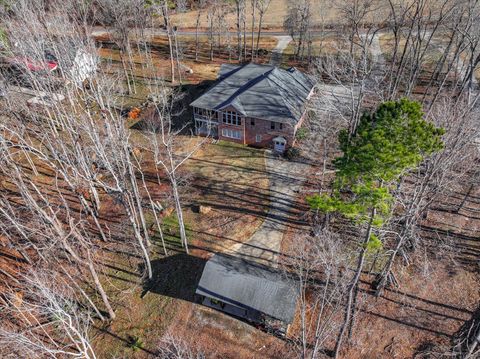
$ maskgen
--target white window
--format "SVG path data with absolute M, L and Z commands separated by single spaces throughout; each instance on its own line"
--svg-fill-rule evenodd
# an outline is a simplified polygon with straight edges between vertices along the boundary
M 261 142 L 262 140 L 262 136 L 257 134 L 256 137 L 256 142 Z
M 226 128 L 222 129 L 222 136 L 229 138 L 237 139 L 241 139 L 241 132 L 237 130 L 227 129 L 229 128 Z
M 241 118 L 236 112 L 232 111 L 227 111 L 223 113 L 223 123 L 237 125 L 241 125 Z

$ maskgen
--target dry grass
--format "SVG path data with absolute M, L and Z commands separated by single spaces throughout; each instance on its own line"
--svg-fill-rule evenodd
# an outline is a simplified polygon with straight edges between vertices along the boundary
M 335 34 L 327 34 L 322 36 L 314 36 L 312 39 L 312 55 L 317 56 L 334 55 L 338 53 L 343 51 L 347 51 L 347 46 L 348 46 L 342 38 Z M 295 52 L 295 44 L 292 40 L 283 52 L 284 56 L 293 56 Z
M 424 64 L 427 69 L 433 69 L 444 53 L 446 45 L 448 40 L 440 34 L 436 34 L 432 39 L 424 58 Z M 380 34 L 379 37 L 380 46 L 383 54 L 386 60 L 391 61 L 393 55 L 395 43 L 394 34 Z M 398 51 L 397 57 L 401 55 L 404 50 L 406 42 L 406 38 L 402 37 L 399 42 L 397 51 Z M 425 43 L 428 39 L 428 36 L 425 37 Z
M 183 314 L 170 329 L 171 333 L 187 341 L 189 345 L 205 353 L 207 358 L 231 358 L 282 359 L 293 358 L 293 356 L 289 355 L 286 343 L 279 339 L 264 332 L 260 331 L 249 325 L 211 309 L 203 307 L 197 307 L 185 302 Z
M 192 219 L 194 223 L 202 246 L 206 246 L 217 251 L 225 251 L 239 241 L 243 242 L 249 238 L 261 224 L 268 209 L 269 200 L 268 187 L 269 182 L 265 170 L 265 163 L 263 151 L 227 142 L 221 142 L 216 145 L 206 145 L 187 163 L 187 167 L 194 175 L 195 186 L 198 191 L 192 197 L 192 201 L 199 205 L 204 205 L 212 208 L 212 212 L 204 219 L 201 214 L 194 213 Z
M 372 296 L 368 295 L 368 305 L 363 306 L 359 315 L 353 345 L 343 352 L 343 356 L 350 358 L 412 358 L 428 343 L 449 345 L 451 338 L 470 317 L 479 300 L 479 294 L 477 289 L 478 275 L 459 269 L 454 269 L 445 261 L 428 258 L 428 262 L 416 262 L 423 264 L 406 268 L 396 274 L 402 286 L 396 291 L 388 291 L 375 301 Z
M 133 72 L 137 81 L 148 80 L 152 78 L 156 78 L 163 79 L 167 81 L 171 81 L 170 60 L 164 55 L 156 54 L 152 54 L 152 62 L 147 66 L 144 65 L 148 62 L 139 55 L 134 55 L 134 61 Z M 187 59 L 180 62 L 184 65 L 193 70 L 193 75 L 182 71 L 182 83 L 196 83 L 207 80 L 214 80 L 217 76 L 220 63 L 205 63 L 197 62 Z M 103 48 L 98 50 L 100 57 L 104 62 L 104 66 L 106 67 L 106 71 L 116 75 L 121 78 L 124 77 L 119 51 L 114 49 Z M 176 79 L 178 75 L 175 65 Z
M 345 17 L 343 16 L 339 6 L 342 2 L 337 3 L 325 0 L 311 2 L 312 23 L 316 26 L 323 24 L 336 26 L 345 22 Z M 282 29 L 284 20 L 287 14 L 289 0 L 272 0 L 263 20 L 262 28 L 265 31 Z M 179 13 L 172 16 L 172 22 L 181 28 L 195 29 L 196 23 L 197 11 L 188 11 L 184 13 Z M 367 21 L 379 21 L 381 17 L 378 16 L 380 12 L 384 12 L 388 4 L 385 0 L 378 0 L 374 7 L 375 10 Z M 226 17 L 226 22 L 230 25 L 230 29 L 235 28 L 236 20 L 235 7 L 233 5 L 232 10 Z M 252 14 L 251 2 L 247 1 L 247 28 L 251 30 L 251 12 Z M 201 16 L 200 25 L 203 28 L 207 28 L 208 24 L 207 19 L 207 13 L 203 12 Z M 257 15 L 256 26 L 258 26 L 258 13 Z
M 181 69 L 183 83 L 197 83 L 208 80 L 213 80 L 217 78 L 218 71 L 222 63 L 236 63 L 235 54 L 235 49 L 236 45 L 232 42 L 232 48 L 230 52 L 226 49 L 224 42 L 219 50 L 215 45 L 214 52 L 214 61 L 210 60 L 210 49 L 207 36 L 200 36 L 199 47 L 198 61 L 195 60 L 195 36 L 179 36 L 179 47 L 182 54 L 181 64 L 191 69 L 193 73 L 187 73 L 185 69 Z M 152 44 L 151 59 L 146 59 L 144 54 L 133 51 L 132 59 L 133 65 L 133 73 L 138 80 L 154 78 L 161 78 L 167 81 L 171 81 L 171 64 L 169 58 L 169 52 L 167 39 L 162 36 L 157 36 L 152 39 Z M 98 50 L 98 54 L 102 60 L 107 71 L 120 77 L 123 77 L 123 69 L 120 55 L 120 51 L 111 47 L 103 47 Z M 270 61 L 270 53 L 275 47 L 277 43 L 277 39 L 273 37 L 262 37 L 259 44 L 259 48 L 267 50 L 266 56 L 259 57 L 258 62 L 262 63 Z M 176 78 L 178 79 L 178 75 L 175 63 Z

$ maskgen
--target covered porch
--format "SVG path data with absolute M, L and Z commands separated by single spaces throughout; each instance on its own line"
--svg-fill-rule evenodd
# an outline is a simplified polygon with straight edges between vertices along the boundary
M 201 118 L 195 118 L 195 131 L 196 135 L 205 136 L 210 136 L 216 138 L 218 137 L 218 122 L 205 119 Z

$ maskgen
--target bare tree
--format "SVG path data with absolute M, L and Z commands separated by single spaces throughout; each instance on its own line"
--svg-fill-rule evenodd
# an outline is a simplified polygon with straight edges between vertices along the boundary
M 202 13 L 206 6 L 207 2 L 206 0 L 201 0 L 196 3 L 197 9 L 196 23 L 195 32 L 195 60 L 198 61 L 199 43 L 199 34 L 200 22 Z
M 251 61 L 253 62 L 255 58 L 254 36 L 255 22 L 255 17 L 257 6 L 257 0 L 251 0 L 252 16 L 251 38 Z
M 176 0 L 176 11 L 180 13 L 182 13 L 186 11 L 187 9 L 187 0 Z
M 159 345 L 160 347 L 157 356 L 158 358 L 167 359 L 202 359 L 206 358 L 205 354 L 201 351 L 195 349 L 191 347 L 183 340 L 168 333 L 161 341 Z
M 0 306 L 2 314 L 16 318 L 17 327 L 10 325 L 3 321 L 0 327 L 0 353 L 6 356 L 14 356 L 34 358 L 51 357 L 97 358 L 90 342 L 89 329 L 92 321 L 89 311 L 82 307 L 75 297 L 73 288 L 61 278 L 52 273 L 43 270 L 33 271 L 22 279 L 24 286 L 23 295 L 10 293 L 0 299 Z
M 299 236 L 287 251 L 283 261 L 283 265 L 289 275 L 293 275 L 298 284 L 300 296 L 301 331 L 298 344 L 299 358 L 318 358 L 326 352 L 325 344 L 335 336 L 339 328 L 339 324 L 336 319 L 343 310 L 343 298 L 346 293 L 350 278 L 347 270 L 349 260 L 346 254 L 347 253 L 338 235 L 325 230 L 318 233 L 315 237 L 305 236 Z
M 175 83 L 175 77 L 174 58 L 174 54 L 173 35 L 173 28 L 171 24 L 169 16 L 168 1 L 164 0 L 161 6 L 160 11 L 163 17 L 166 30 L 167 30 L 167 35 L 169 44 L 170 58 L 171 80 L 172 83 Z
M 207 14 L 208 24 L 208 31 L 210 50 L 210 60 L 213 61 L 214 51 L 214 38 L 216 26 L 216 20 L 217 16 L 218 6 L 219 5 L 217 1 L 214 1 L 210 2 L 210 7 L 209 5 Z
M 134 1 L 124 0 L 119 1 L 113 0 L 99 0 L 97 4 L 100 10 L 102 23 L 106 26 L 114 29 L 112 35 L 115 42 L 119 46 L 120 57 L 129 93 L 136 93 L 136 87 L 134 77 L 134 65 L 131 42 L 131 31 L 139 25 L 143 29 L 148 20 L 149 12 L 147 11 L 149 8 L 144 6 L 142 0 L 132 0 Z
M 164 172 L 170 183 L 177 216 L 181 242 L 187 253 L 189 252 L 188 245 L 188 241 L 181 202 L 179 187 L 179 169 L 198 149 L 203 144 L 203 140 L 196 142 L 192 140 L 189 142 L 186 137 L 180 135 L 185 128 L 181 126 L 175 126 L 172 115 L 178 116 L 179 114 L 174 112 L 174 108 L 180 100 L 180 96 L 176 93 L 172 92 L 165 88 L 162 83 L 157 83 L 150 86 L 151 93 L 154 94 L 152 104 L 154 110 L 152 116 L 148 119 L 150 130 L 149 140 L 151 145 L 148 149 L 152 152 L 155 165 Z
M 283 26 L 284 28 L 292 38 L 296 47 L 295 53 L 295 57 L 299 57 L 303 58 L 305 50 L 305 44 L 309 35 L 307 34 L 311 29 L 311 0 L 299 0 L 289 3 L 286 17 L 285 17 Z
M 255 4 L 258 10 L 259 14 L 259 20 L 257 37 L 255 54 L 258 59 L 258 54 L 260 38 L 261 37 L 262 25 L 263 19 L 267 11 L 270 4 L 271 0 L 256 0 L 256 4 Z
M 236 18 L 237 40 L 237 49 L 238 61 L 241 61 L 243 57 L 242 55 L 244 51 L 243 52 L 242 41 L 242 24 L 245 25 L 245 11 L 246 5 L 245 0 L 235 0 Z M 245 26 L 243 26 L 244 31 L 243 32 L 243 36 L 245 39 Z

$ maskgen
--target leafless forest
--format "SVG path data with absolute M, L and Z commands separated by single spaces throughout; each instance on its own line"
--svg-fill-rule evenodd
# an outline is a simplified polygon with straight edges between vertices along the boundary
M 480 358 L 480 2 L 473 0 L 0 0 L 0 358 Z M 213 253 L 226 252 L 255 233 L 280 195 L 269 190 L 269 169 L 265 164 L 264 150 L 222 143 L 211 138 L 195 136 L 188 104 L 214 82 L 220 64 L 267 63 L 271 61 L 284 68 L 294 66 L 316 79 L 316 94 L 308 101 L 307 118 L 296 143 L 299 161 L 306 164 L 305 179 L 282 220 L 286 225 L 278 264 L 285 276 L 295 281 L 299 294 L 295 318 L 285 337 L 279 337 L 194 303 L 193 295 L 205 262 Z M 441 150 L 424 155 L 418 165 L 403 171 L 391 184 L 390 215 L 379 225 L 374 224 L 378 209 L 373 206 L 364 221 L 309 205 L 310 195 L 327 196 L 333 194 L 342 133 L 350 138 L 358 133 L 365 112 L 374 111 L 380 104 L 405 98 L 420 103 L 424 121 L 443 129 Z M 276 47 L 280 37 L 288 37 L 287 45 L 279 51 Z

